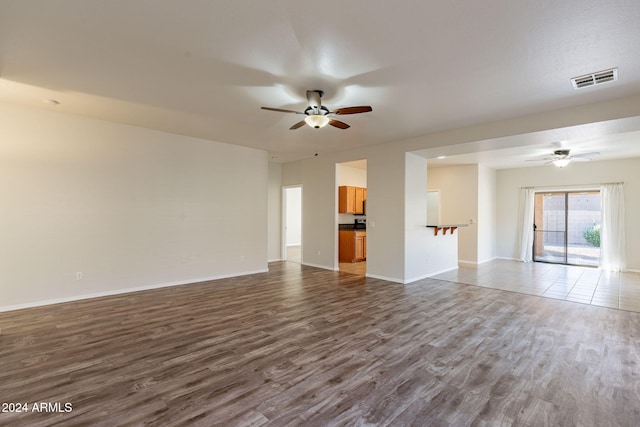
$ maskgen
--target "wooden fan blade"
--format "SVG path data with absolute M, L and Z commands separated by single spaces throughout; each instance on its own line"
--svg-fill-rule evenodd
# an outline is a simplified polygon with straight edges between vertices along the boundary
M 343 122 L 337 120 L 331 119 L 328 124 L 335 127 L 342 129 L 346 129 L 350 127 L 349 125 Z
M 369 106 L 357 106 L 355 107 L 349 107 L 339 108 L 330 112 L 330 113 L 339 115 L 354 114 L 360 113 L 371 112 L 373 107 Z
M 294 130 L 299 128 L 305 125 L 307 123 L 303 120 L 295 124 L 288 129 L 293 130 Z
M 265 107 L 261 107 L 261 109 L 266 110 L 280 112 L 289 113 L 300 114 L 304 114 L 303 112 L 299 112 L 292 110 L 275 108 Z

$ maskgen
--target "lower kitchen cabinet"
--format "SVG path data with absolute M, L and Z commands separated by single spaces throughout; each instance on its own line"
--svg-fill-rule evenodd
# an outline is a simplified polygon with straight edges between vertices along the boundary
M 362 230 L 339 230 L 339 262 L 357 262 L 366 260 L 366 231 Z

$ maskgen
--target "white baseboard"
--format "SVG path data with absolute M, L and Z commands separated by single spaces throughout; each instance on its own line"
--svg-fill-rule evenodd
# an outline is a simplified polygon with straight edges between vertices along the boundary
M 456 266 L 456 267 L 443 270 L 429 274 L 427 277 L 431 277 L 440 274 L 455 270 L 458 270 L 458 266 Z
M 504 257 L 496 256 L 495 259 L 504 260 L 515 261 L 519 261 L 519 259 L 510 257 Z
M 411 283 L 428 278 L 429 278 L 436 275 L 450 271 L 457 270 L 459 266 L 456 266 L 451 268 L 438 271 L 408 279 L 404 281 L 404 284 L 408 284 Z
M 203 278 L 196 278 L 185 281 L 170 282 L 145 286 L 119 289 L 110 291 L 99 292 L 60 298 L 38 301 L 27 303 L 8 306 L 0 307 L 0 312 L 4 312 L 36 307 L 69 302 L 117 295 L 129 293 L 175 286 L 181 286 L 222 279 L 228 278 L 268 272 L 268 269 L 261 269 L 259 270 L 249 271 L 237 274 L 221 275 Z
M 400 279 L 383 276 L 366 273 L 366 277 L 383 280 L 396 283 L 404 284 L 404 281 Z
M 480 265 L 499 259 L 498 257 L 495 257 L 487 259 L 480 261 L 476 261 L 458 260 L 458 263 L 461 264 L 473 265 L 474 266 Z
M 280 258 L 276 259 L 268 259 L 268 263 L 274 262 L 278 262 L 285 261 L 284 259 Z
M 323 269 L 333 271 L 335 271 L 335 268 L 332 266 L 328 266 L 310 263 L 306 262 L 302 262 L 301 264 L 307 266 Z

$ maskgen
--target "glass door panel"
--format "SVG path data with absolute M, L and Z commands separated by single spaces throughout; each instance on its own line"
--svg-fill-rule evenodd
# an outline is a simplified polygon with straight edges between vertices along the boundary
M 536 193 L 535 201 L 534 222 L 534 261 L 540 261 L 556 263 L 567 263 L 566 238 L 566 193 Z
M 600 192 L 573 192 L 568 194 L 567 227 L 567 263 L 579 265 L 598 266 L 600 254 L 600 226 L 601 222 L 600 199 Z

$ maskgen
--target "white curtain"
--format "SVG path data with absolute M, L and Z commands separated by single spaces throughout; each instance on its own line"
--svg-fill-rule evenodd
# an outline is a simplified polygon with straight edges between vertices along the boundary
M 520 192 L 520 242 L 519 255 L 518 259 L 523 262 L 532 262 L 532 257 L 534 233 L 533 227 L 534 223 L 534 200 L 535 194 L 533 188 L 522 188 Z
M 601 187 L 601 210 L 602 214 L 601 231 L 601 241 L 600 268 L 604 270 L 613 271 L 623 271 L 626 269 L 625 240 L 625 217 L 624 190 L 622 182 L 613 184 L 603 184 Z

